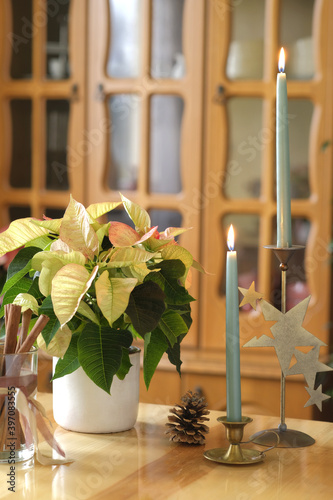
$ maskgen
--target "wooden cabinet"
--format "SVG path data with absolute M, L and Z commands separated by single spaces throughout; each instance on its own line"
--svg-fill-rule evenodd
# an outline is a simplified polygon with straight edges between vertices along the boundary
M 1 73 L 0 96 L 1 105 L 0 122 L 0 228 L 12 219 L 29 216 L 40 218 L 43 213 L 51 217 L 58 217 L 67 205 L 70 192 L 79 199 L 84 199 L 85 167 L 85 154 L 80 154 L 86 116 L 85 93 L 85 72 L 86 0 L 57 1 L 15 0 L 4 0 L 0 6 L 0 57 Z
M 331 198 L 332 194 L 332 56 L 331 52 L 333 12 L 331 3 L 323 1 L 269 1 L 257 0 L 253 2 L 210 2 L 208 8 L 207 50 L 208 57 L 205 101 L 206 121 L 206 139 L 204 149 L 204 172 L 202 192 L 210 186 L 212 195 L 206 194 L 206 206 L 203 212 L 203 225 L 209 230 L 203 239 L 202 263 L 210 270 L 210 263 L 214 263 L 215 276 L 204 276 L 201 288 L 201 349 L 223 351 L 224 338 L 223 325 L 225 302 L 223 291 L 225 267 L 226 226 L 233 221 L 238 233 L 239 285 L 247 289 L 253 280 L 266 299 L 278 307 L 280 284 L 277 258 L 263 246 L 276 244 L 275 151 L 276 120 L 275 111 L 277 60 L 280 46 L 285 45 L 287 55 L 286 70 L 288 82 L 290 149 L 293 234 L 293 243 L 307 246 L 304 252 L 290 262 L 288 271 L 287 304 L 288 309 L 308 295 L 312 296 L 303 326 L 325 342 L 329 343 L 330 295 L 330 260 L 327 252 L 331 236 L 332 220 Z M 278 401 L 279 388 L 273 381 L 277 378 L 279 369 L 274 349 L 244 349 L 240 350 L 244 382 L 243 397 L 247 401 L 249 393 L 247 379 L 252 380 L 252 368 L 257 372 L 256 388 L 258 401 L 269 410 L 271 399 L 263 397 L 266 380 L 271 380 L 271 398 Z M 240 314 L 241 340 L 242 345 L 255 335 L 259 336 L 269 330 L 258 313 L 242 310 Z M 295 383 L 290 376 L 287 380 L 286 415 L 304 416 L 308 410 L 301 407 L 306 401 L 305 383 L 299 378 L 298 387 L 300 397 L 305 399 L 302 405 L 292 397 L 288 402 L 288 393 Z M 270 365 L 269 373 L 264 373 L 264 365 Z
M 224 351 L 226 230 L 231 221 L 236 228 L 240 286 L 247 288 L 253 280 L 266 299 L 279 306 L 280 274 L 273 254 L 263 247 L 276 242 L 275 159 L 275 100 L 278 50 L 282 44 L 286 47 L 289 108 L 293 243 L 307 246 L 291 263 L 288 286 L 288 308 L 309 294 L 313 295 L 303 326 L 328 344 L 329 338 L 331 269 L 328 248 L 331 237 L 332 217 L 333 53 L 333 6 L 329 0 L 254 0 L 250 2 L 203 0 L 69 0 L 2 0 L 0 7 L 0 51 L 1 73 L 0 98 L 0 227 L 19 216 L 57 216 L 67 205 L 69 193 L 86 204 L 119 198 L 118 191 L 149 210 L 154 225 L 193 227 L 180 240 L 210 273 L 202 277 L 193 273 L 192 293 L 198 300 L 193 307 L 193 326 L 183 345 L 183 375 L 181 379 L 163 359 L 148 392 L 142 386 L 141 397 L 144 401 L 175 403 L 186 390 L 200 388 L 212 408 L 225 407 L 225 355 Z M 245 349 L 241 349 L 243 404 L 261 413 L 279 414 L 279 365 L 273 348 Z M 287 378 L 286 416 L 309 418 L 312 408 L 303 408 L 307 396 L 301 376 Z M 259 313 L 241 309 L 241 344 L 269 330 Z M 114 212 L 121 221 L 122 213 Z

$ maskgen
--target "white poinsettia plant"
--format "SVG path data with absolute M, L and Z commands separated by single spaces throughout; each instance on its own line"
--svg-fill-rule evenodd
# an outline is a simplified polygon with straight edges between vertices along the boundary
M 38 346 L 59 359 L 56 366 L 54 379 L 71 373 L 81 366 L 94 383 L 109 393 L 114 375 L 123 380 L 131 366 L 129 352 L 134 338 L 144 339 L 144 354 L 143 361 L 144 377 L 147 388 L 162 356 L 165 352 L 180 374 L 180 343 L 187 333 L 192 322 L 190 302 L 194 300 L 187 291 L 191 267 L 201 270 L 200 265 L 193 260 L 192 255 L 175 241 L 175 237 L 186 230 L 181 228 L 169 228 L 160 233 L 157 227 L 152 227 L 149 215 L 144 209 L 121 195 L 122 202 L 109 202 L 90 205 L 87 209 L 72 197 L 62 219 L 42 219 L 26 218 L 13 221 L 5 232 L 0 234 L 0 256 L 16 249 L 21 248 L 8 268 L 7 279 L 1 292 L 3 298 L 0 317 L 4 315 L 4 304 L 15 303 L 33 311 L 31 327 L 41 313 L 47 315 L 50 320 L 37 340 Z M 120 222 L 99 223 L 99 218 L 122 204 L 135 228 Z

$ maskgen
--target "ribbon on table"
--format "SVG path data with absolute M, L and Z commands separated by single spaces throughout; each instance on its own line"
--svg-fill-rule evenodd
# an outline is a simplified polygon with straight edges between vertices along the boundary
M 36 388 L 36 383 L 34 386 L 31 377 L 37 377 L 33 375 L 23 375 L 25 376 L 13 377 L 14 376 L 6 377 L 7 376 L 0 377 L 0 401 L 4 396 L 8 396 L 8 387 L 15 387 L 15 408 L 22 414 L 26 429 L 26 434 L 27 442 L 32 440 L 35 448 L 36 458 L 41 465 L 58 465 L 73 462 L 73 460 L 66 458 L 65 453 L 57 442 L 52 433 L 46 424 L 44 419 L 47 418 L 45 410 L 41 403 L 32 398 L 31 394 Z M 62 458 L 53 458 L 52 453 L 47 455 L 41 452 L 39 448 L 39 441 L 38 430 L 48 444 L 48 445 L 58 453 Z

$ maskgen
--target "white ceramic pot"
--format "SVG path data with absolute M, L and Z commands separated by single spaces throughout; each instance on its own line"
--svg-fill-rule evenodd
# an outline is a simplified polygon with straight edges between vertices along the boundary
M 136 421 L 138 412 L 139 396 L 140 350 L 135 348 L 134 352 L 130 352 L 130 360 L 133 365 L 123 381 L 114 376 L 110 395 L 95 385 L 85 373 L 81 367 L 72 373 L 53 381 L 53 415 L 57 424 L 68 430 L 89 433 L 108 433 L 124 431 L 132 428 Z M 54 358 L 53 364 L 54 368 L 58 358 Z

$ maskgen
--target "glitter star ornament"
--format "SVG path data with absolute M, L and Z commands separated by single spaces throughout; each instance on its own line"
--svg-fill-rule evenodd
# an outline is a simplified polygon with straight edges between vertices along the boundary
M 239 291 L 243 294 L 244 297 L 239 307 L 241 307 L 247 304 L 250 304 L 255 311 L 256 309 L 256 304 L 257 300 L 261 300 L 262 299 L 264 295 L 261 293 L 255 291 L 255 284 L 253 281 L 249 289 L 238 287 Z
M 302 326 L 310 300 L 310 296 L 285 313 L 283 313 L 264 300 L 262 300 L 262 295 L 255 291 L 254 282 L 249 289 L 239 289 L 244 296 L 241 306 L 249 303 L 256 310 L 256 300 L 261 300 L 260 306 L 264 317 L 266 321 L 275 322 L 270 329 L 273 336 L 262 335 L 261 337 L 254 337 L 242 347 L 274 347 L 283 373 L 285 377 L 290 375 L 303 374 L 304 377 L 309 387 L 305 387 L 309 394 L 310 398 L 305 406 L 316 404 L 321 411 L 323 401 L 330 397 L 322 393 L 321 386 L 316 389 L 314 388 L 316 375 L 317 372 L 326 371 L 330 371 L 333 369 L 319 361 L 319 351 L 321 346 L 325 346 L 326 344 L 309 332 Z M 300 347 L 313 347 L 310 351 L 306 353 L 299 351 Z M 292 364 L 292 359 L 296 359 L 296 363 Z

